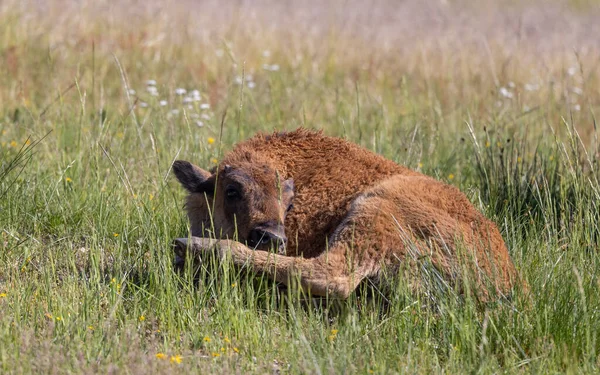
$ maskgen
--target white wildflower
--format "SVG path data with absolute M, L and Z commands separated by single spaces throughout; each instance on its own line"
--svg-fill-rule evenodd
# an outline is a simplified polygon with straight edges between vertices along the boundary
M 531 83 L 528 83 L 524 85 L 524 89 L 527 91 L 537 91 L 539 89 L 539 85 L 534 83 L 530 84 Z
M 158 96 L 158 91 L 156 87 L 154 86 L 148 86 L 147 89 L 148 93 L 153 96 Z
M 137 92 L 133 89 L 129 89 L 128 92 L 130 95 L 135 95 L 136 93 Z
M 195 122 L 198 127 L 203 127 L 204 125 L 205 124 L 201 121 L 197 121 Z
M 151 80 L 147 80 L 146 83 L 147 86 L 156 86 L 157 82 L 155 80 L 149 79 Z
M 148 106 L 148 103 L 144 102 L 140 102 L 140 107 L 145 108 L 149 107 Z
M 202 103 L 200 106 L 200 109 L 207 110 L 205 109 L 210 109 L 210 104 L 206 103 Z
M 187 97 L 187 96 L 183 98 L 183 103 L 185 104 L 190 103 L 194 100 L 190 97 Z
M 500 95 L 504 96 L 504 97 L 509 99 L 513 98 L 514 94 L 504 87 L 501 87 L 499 90 Z
M 581 106 L 578 104 L 577 104 L 573 106 L 573 110 L 578 111 L 579 111 L 581 110 Z
M 179 113 L 179 109 L 173 109 L 169 112 L 173 115 L 178 115 Z
M 161 106 L 165 106 L 169 103 L 165 100 L 160 100 L 159 105 Z
M 513 88 L 515 88 L 515 83 L 511 81 L 507 83 L 508 87 Z
M 252 89 L 256 86 L 255 82 L 251 81 L 247 83 L 247 87 L 250 89 Z
M 200 117 L 204 120 L 210 120 L 211 118 L 211 116 L 207 114 L 202 114 Z
M 271 65 L 267 64 L 264 64 L 263 67 L 264 70 L 271 71 L 279 71 L 280 68 L 279 65 L 275 64 Z
M 234 80 L 237 85 L 241 85 L 243 82 L 242 77 L 240 76 L 236 76 Z
M 181 96 L 186 94 L 187 90 L 183 88 L 176 88 L 175 90 L 175 94 Z
M 270 57 L 271 56 L 271 52 L 269 50 L 265 50 L 262 52 L 262 56 L 266 58 Z
M 568 75 L 572 76 L 576 74 L 577 70 L 577 67 L 569 67 L 567 71 Z

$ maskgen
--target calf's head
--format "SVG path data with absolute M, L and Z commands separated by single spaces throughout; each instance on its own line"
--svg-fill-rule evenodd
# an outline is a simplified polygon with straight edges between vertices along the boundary
M 178 161 L 173 163 L 173 171 L 178 180 L 189 193 L 186 206 L 193 236 L 204 237 L 211 235 L 217 238 L 237 239 L 252 248 L 260 250 L 268 250 L 273 247 L 282 252 L 287 240 L 284 228 L 284 220 L 292 205 L 294 193 L 293 179 L 282 180 L 278 173 L 266 164 L 244 163 L 233 165 L 221 165 L 211 173 L 185 161 Z

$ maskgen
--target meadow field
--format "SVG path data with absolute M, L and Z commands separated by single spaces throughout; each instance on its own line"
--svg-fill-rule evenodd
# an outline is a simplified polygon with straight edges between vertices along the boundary
M 522 1 L 358 1 L 179 1 L 3 0 L 0 9 L 0 374 L 129 373 L 308 373 L 312 374 L 467 373 L 600 373 L 600 192 L 596 114 L 600 109 L 600 4 L 586 0 Z M 224 265 L 202 268 L 197 282 L 191 272 L 180 274 L 173 271 L 172 239 L 187 236 L 187 220 L 183 208 L 185 193 L 169 171 L 174 159 L 185 159 L 209 169 L 236 143 L 260 131 L 289 130 L 302 126 L 345 138 L 407 166 L 461 188 L 478 209 L 498 224 L 517 268 L 529 285 L 529 295 L 517 287 L 512 298 L 483 303 L 450 289 L 417 296 L 401 284 L 385 295 L 367 285 L 345 302 L 310 300 L 294 291 L 282 291 L 262 277 Z

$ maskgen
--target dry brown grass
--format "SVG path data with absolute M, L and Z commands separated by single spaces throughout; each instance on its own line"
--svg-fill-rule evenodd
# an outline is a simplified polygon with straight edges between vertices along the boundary
M 48 2 L 28 1 L 6 1 L 2 3 L 3 79 L 0 99 L 6 109 L 21 105 L 44 108 L 59 91 L 67 89 L 76 78 L 93 105 L 117 97 L 122 85 L 112 55 L 119 59 L 132 85 L 157 76 L 163 85 L 175 86 L 185 82 L 204 83 L 214 106 L 232 99 L 230 86 L 242 72 L 258 77 L 264 74 L 263 64 L 278 64 L 293 85 L 286 87 L 285 108 L 279 122 L 289 122 L 302 108 L 307 122 L 317 123 L 329 120 L 335 115 L 335 102 L 322 99 L 333 90 L 352 92 L 357 84 L 373 107 L 380 105 L 394 107 L 400 114 L 416 112 L 431 121 L 459 126 L 466 115 L 485 120 L 509 111 L 508 122 L 532 109 L 544 107 L 534 115 L 556 125 L 565 109 L 573 108 L 584 115 L 578 123 L 586 134 L 590 130 L 589 111 L 598 105 L 598 70 L 600 27 L 596 22 L 600 9 L 591 2 L 526 2 L 414 1 L 400 2 L 390 1 L 304 2 L 254 1 L 250 2 L 190 1 L 81 2 L 56 0 Z M 503 86 L 514 95 L 508 107 L 500 91 Z M 391 90 L 411 96 L 384 95 Z M 322 105 L 311 106 L 310 100 L 321 101 Z M 489 109 L 493 102 L 503 110 Z M 262 56 L 268 50 L 271 57 Z

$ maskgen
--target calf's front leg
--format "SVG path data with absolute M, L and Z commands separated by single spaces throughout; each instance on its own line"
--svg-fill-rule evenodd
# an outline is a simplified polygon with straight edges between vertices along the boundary
M 315 295 L 346 299 L 351 294 L 366 275 L 362 274 L 358 268 L 349 264 L 346 254 L 346 249 L 338 248 L 331 248 L 321 256 L 314 258 L 291 257 L 263 251 L 255 251 L 236 241 L 192 237 L 190 238 L 179 238 L 174 241 L 174 248 L 177 255 L 183 258 L 189 255 L 202 258 L 204 256 L 212 254 L 221 259 L 231 256 L 233 263 L 238 266 L 248 266 L 256 271 L 265 273 L 268 277 L 289 286 L 297 279 L 303 290 Z

